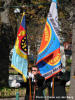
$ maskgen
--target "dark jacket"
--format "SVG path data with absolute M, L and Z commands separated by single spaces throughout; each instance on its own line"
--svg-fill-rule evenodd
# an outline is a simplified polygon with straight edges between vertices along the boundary
M 35 100 L 44 100 L 44 97 L 43 97 L 43 89 L 42 86 L 43 86 L 44 78 L 38 74 L 35 77 L 36 82 L 33 82 L 31 81 L 31 95 L 32 95 L 32 100 L 33 100 L 33 95 L 34 95 L 34 87 L 35 87 Z M 29 100 L 29 91 L 30 91 L 30 89 L 29 86 L 30 84 L 29 84 L 29 79 L 27 79 L 27 83 L 26 83 L 26 95 L 25 95 L 25 100 Z M 32 80 L 32 79 L 31 79 Z M 38 98 L 39 97 L 39 98 Z M 41 98 L 42 97 L 42 98 Z

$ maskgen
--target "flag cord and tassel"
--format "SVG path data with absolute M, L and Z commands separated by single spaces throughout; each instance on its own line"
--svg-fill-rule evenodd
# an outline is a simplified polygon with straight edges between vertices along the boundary
M 52 77 L 52 96 L 54 96 L 54 77 Z

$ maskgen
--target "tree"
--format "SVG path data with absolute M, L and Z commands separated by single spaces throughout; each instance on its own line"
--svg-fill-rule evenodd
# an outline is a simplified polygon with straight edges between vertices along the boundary
M 75 100 L 75 59 L 74 61 L 75 57 L 75 0 L 72 0 L 73 12 L 73 21 L 72 34 L 72 60 L 71 73 L 70 79 L 71 83 L 69 94 L 69 96 L 73 97 Z M 69 100 L 73 100 L 71 99 L 73 98 L 69 99 Z
M 8 69 L 9 65 L 9 44 L 8 37 L 7 36 L 9 32 L 8 27 L 9 29 L 9 20 L 8 16 L 9 12 L 9 9 L 4 9 L 3 13 L 2 11 L 1 14 L 1 24 L 0 37 L 0 72 L 1 70 L 0 75 L 0 86 L 7 86 L 8 84 L 8 73 L 9 67 Z M 4 0 L 5 2 L 5 4 L 3 5 L 5 8 L 10 4 L 10 0 Z

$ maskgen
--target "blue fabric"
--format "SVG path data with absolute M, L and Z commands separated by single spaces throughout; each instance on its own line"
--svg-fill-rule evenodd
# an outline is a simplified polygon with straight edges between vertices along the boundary
M 23 73 L 24 76 L 27 77 L 27 71 L 28 63 L 27 59 L 25 59 L 20 56 L 16 53 L 15 47 L 14 46 L 12 58 L 12 63 L 11 64 L 18 70 L 16 71 L 21 71 L 19 72 Z
M 57 0 L 52 0 L 52 2 L 57 2 Z
M 26 25 L 25 16 L 24 14 L 21 24 L 22 25 L 24 29 L 26 29 Z

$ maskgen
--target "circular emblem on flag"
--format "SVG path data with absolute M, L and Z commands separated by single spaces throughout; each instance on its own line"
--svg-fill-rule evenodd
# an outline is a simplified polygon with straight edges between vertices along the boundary
M 59 63 L 59 62 L 61 58 L 60 59 L 60 54 L 58 53 L 54 58 L 49 61 L 49 64 L 53 66 Z
M 59 48 L 53 52 L 52 55 L 51 55 L 44 60 L 45 62 L 52 66 L 53 66 L 57 65 L 60 61 L 61 59 L 60 52 L 60 48 Z
M 43 36 L 40 48 L 39 53 L 39 54 L 45 50 L 49 43 L 51 39 L 51 33 L 52 35 L 51 30 L 51 28 L 48 22 L 46 22 L 45 29 L 44 28 Z
M 19 34 L 18 36 L 24 36 L 25 34 L 25 30 L 22 30 Z

